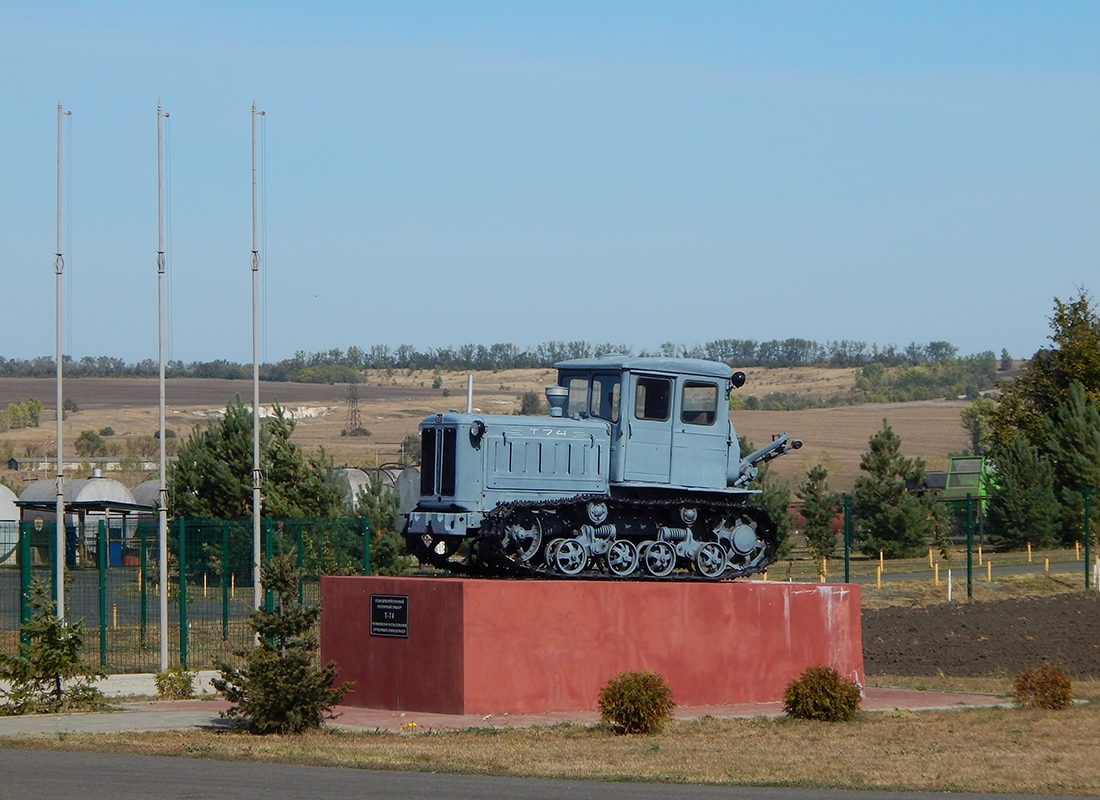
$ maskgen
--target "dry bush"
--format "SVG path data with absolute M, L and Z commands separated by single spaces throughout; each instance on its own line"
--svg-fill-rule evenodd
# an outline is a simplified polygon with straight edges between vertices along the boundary
M 158 672 L 154 678 L 158 699 L 167 700 L 182 700 L 194 698 L 195 694 L 193 683 L 196 674 L 181 666 L 177 666 Z
M 784 710 L 789 716 L 800 719 L 827 721 L 847 721 L 852 719 L 860 709 L 861 697 L 859 684 L 842 677 L 833 667 L 809 666 L 800 676 L 789 683 L 784 692 Z
M 1023 671 L 1014 677 L 1013 684 L 1016 704 L 1021 708 L 1060 709 L 1068 707 L 1072 702 L 1073 696 L 1072 683 L 1068 672 L 1063 668 L 1044 663 Z
M 615 727 L 619 732 L 629 734 L 647 734 L 657 732 L 670 718 L 675 706 L 671 692 L 662 676 L 647 670 L 639 671 L 624 671 L 609 680 L 599 694 L 598 705 L 603 721 Z

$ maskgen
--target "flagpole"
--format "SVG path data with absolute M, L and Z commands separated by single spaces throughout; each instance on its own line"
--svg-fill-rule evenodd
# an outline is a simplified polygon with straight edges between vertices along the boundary
M 158 573 L 160 632 L 160 671 L 168 670 L 168 581 L 166 447 L 165 414 L 166 397 L 165 386 L 165 279 L 166 265 L 164 239 L 163 141 L 162 121 L 170 115 L 163 111 L 158 100 L 157 111 L 158 227 L 157 271 L 158 275 L 158 342 L 159 364 L 159 443 L 158 532 Z
M 64 266 L 62 250 L 62 163 L 63 117 L 72 113 L 64 110 L 60 99 L 57 108 L 57 192 L 55 270 L 56 278 L 56 485 L 55 520 L 55 570 L 54 581 L 56 616 L 63 620 L 65 616 L 64 599 L 64 575 L 66 550 L 65 543 L 63 445 L 63 392 L 62 388 L 63 372 L 62 331 L 62 281 Z
M 252 246 L 251 259 L 252 281 L 252 344 L 253 366 L 253 444 L 252 493 L 253 527 L 253 573 L 254 607 L 258 610 L 262 605 L 261 568 L 261 518 L 262 506 L 261 489 L 262 471 L 260 459 L 259 374 L 259 364 L 258 281 L 260 260 L 257 235 L 257 177 L 256 154 L 256 117 L 264 115 L 264 111 L 257 111 L 255 100 L 252 105 Z

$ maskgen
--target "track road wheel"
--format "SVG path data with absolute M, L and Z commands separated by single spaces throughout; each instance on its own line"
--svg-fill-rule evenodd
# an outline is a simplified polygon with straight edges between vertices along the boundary
M 669 543 L 662 541 L 655 541 L 646 546 L 642 554 L 642 560 L 645 570 L 651 575 L 659 578 L 668 576 L 674 569 L 676 562 L 676 556 L 675 551 Z
M 621 539 L 615 541 L 609 547 L 605 559 L 609 571 L 619 577 L 626 577 L 635 572 L 639 563 L 639 555 L 637 547 L 629 540 Z
M 706 542 L 696 551 L 695 564 L 699 574 L 706 578 L 714 580 L 720 578 L 725 571 L 727 562 L 725 550 L 718 544 L 714 542 Z
M 575 539 L 566 539 L 561 542 L 554 551 L 554 559 L 553 564 L 556 569 L 563 574 L 572 576 L 582 571 L 588 562 L 588 554 L 583 544 Z
M 555 563 L 555 556 L 557 548 L 565 539 L 558 537 L 550 540 L 545 547 L 543 553 L 543 557 L 545 564 L 549 567 L 553 567 Z

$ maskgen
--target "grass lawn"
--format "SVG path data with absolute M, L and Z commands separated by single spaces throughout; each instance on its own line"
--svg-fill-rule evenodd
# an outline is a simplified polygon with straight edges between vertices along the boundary
M 1076 697 L 1091 701 L 1060 712 L 992 708 L 954 711 L 865 713 L 850 723 L 810 723 L 781 718 L 726 720 L 709 718 L 673 723 L 655 736 L 617 736 L 602 726 L 570 724 L 522 729 L 474 729 L 457 732 L 418 731 L 412 734 L 324 732 L 295 737 L 258 737 L 229 732 L 191 731 L 0 739 L 0 747 L 106 752 L 358 768 L 623 781 L 938 791 L 1007 792 L 1095 795 L 1100 793 L 1100 681 L 1076 683 Z M 967 679 L 880 676 L 871 683 L 932 689 L 1008 691 L 1009 679 L 1001 677 Z

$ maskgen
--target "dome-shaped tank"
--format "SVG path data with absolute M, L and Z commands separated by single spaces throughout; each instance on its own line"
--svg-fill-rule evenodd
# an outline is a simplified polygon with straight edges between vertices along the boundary
M 16 547 L 18 543 L 19 509 L 16 505 L 16 495 L 6 486 L 0 483 L 0 564 L 6 563 L 14 557 Z

